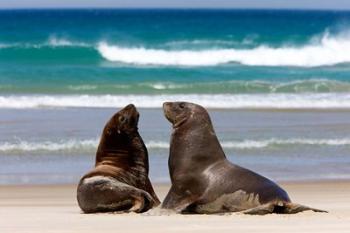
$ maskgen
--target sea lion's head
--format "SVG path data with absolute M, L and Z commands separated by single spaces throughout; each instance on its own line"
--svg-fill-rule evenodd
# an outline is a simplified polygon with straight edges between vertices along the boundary
M 128 158 L 124 156 L 127 152 L 130 145 L 131 139 L 136 135 L 138 131 L 138 127 L 139 114 L 136 108 L 133 104 L 130 104 L 125 107 L 113 115 L 104 127 L 96 154 L 96 165 L 102 161 L 111 160 L 113 156 L 114 159 Z M 112 152 L 111 154 L 108 152 Z M 121 162 L 118 163 L 122 164 Z
M 165 117 L 171 122 L 174 128 L 178 128 L 179 127 L 185 123 L 191 121 L 192 123 L 195 118 L 195 122 L 199 123 L 210 122 L 210 119 L 208 114 L 206 110 L 201 106 L 193 103 L 185 102 L 167 102 L 163 103 L 163 108 Z
M 112 116 L 112 117 L 107 124 L 104 131 L 109 135 L 118 134 L 129 134 L 138 130 L 139 113 L 136 108 L 133 104 L 130 104 L 125 107 Z

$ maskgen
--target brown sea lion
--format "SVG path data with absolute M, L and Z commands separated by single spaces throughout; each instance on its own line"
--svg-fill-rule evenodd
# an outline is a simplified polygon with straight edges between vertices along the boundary
M 173 131 L 171 139 L 169 161 L 169 169 L 172 185 L 162 205 L 162 208 L 175 210 L 176 212 L 187 213 L 196 213 L 205 214 L 242 211 L 247 214 L 285 213 L 289 214 L 307 210 L 312 210 L 318 212 L 324 212 L 324 211 L 297 204 L 292 203 L 287 193 L 275 183 L 268 179 L 254 172 L 234 164 L 228 161 L 215 133 L 208 113 L 203 107 L 192 103 L 180 102 L 168 102 L 163 104 L 164 113 L 166 117 L 173 125 Z
M 143 141 L 138 132 L 138 124 L 139 114 L 134 105 L 130 104 L 118 112 L 109 120 L 104 128 L 96 154 L 96 159 L 95 168 L 82 177 L 77 188 L 77 198 L 80 208 L 86 213 L 118 211 L 128 212 L 132 211 L 137 212 L 144 212 L 160 204 L 148 177 L 149 168 L 148 159 L 148 153 Z

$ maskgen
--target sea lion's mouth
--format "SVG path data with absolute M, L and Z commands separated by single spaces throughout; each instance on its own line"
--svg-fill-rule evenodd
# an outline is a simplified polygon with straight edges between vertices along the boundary
M 168 102 L 164 102 L 166 103 L 163 103 L 163 110 L 164 114 L 168 121 L 172 123 L 173 125 L 174 123 L 174 121 L 171 115 L 171 107 L 172 103 Z
M 164 114 L 167 119 L 170 123 L 172 123 L 173 128 L 177 128 L 183 124 L 187 119 L 187 118 L 183 116 L 183 113 L 179 112 L 173 109 L 176 108 L 176 103 L 170 102 L 166 102 L 164 103 L 163 104 L 163 108 Z M 175 107 L 174 105 L 175 103 Z

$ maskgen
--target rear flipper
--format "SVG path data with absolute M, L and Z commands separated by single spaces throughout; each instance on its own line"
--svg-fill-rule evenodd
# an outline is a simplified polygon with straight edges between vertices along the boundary
M 322 210 L 308 207 L 303 205 L 291 203 L 281 202 L 277 202 L 279 203 L 269 203 L 253 208 L 243 211 L 244 214 L 259 215 L 263 215 L 272 213 L 285 214 L 293 214 L 301 212 L 310 210 L 315 212 L 319 212 L 328 213 L 327 211 Z
M 285 206 L 284 213 L 289 214 L 294 214 L 296 213 L 310 210 L 316 212 L 328 213 L 328 211 L 317 209 L 302 205 L 293 203 L 286 203 Z
M 144 212 L 148 210 L 153 207 L 154 201 L 150 194 L 142 190 L 124 183 L 120 182 L 114 178 L 102 176 L 98 176 L 94 177 L 86 178 L 80 182 L 77 191 L 77 195 L 78 203 L 80 207 L 85 213 L 106 212 L 113 212 L 117 211 L 126 212 Z
M 274 213 L 274 209 L 275 205 L 276 204 L 270 203 L 267 204 L 261 205 L 254 208 L 248 209 L 242 212 L 242 213 L 246 214 L 255 215 L 263 215 L 267 214 Z

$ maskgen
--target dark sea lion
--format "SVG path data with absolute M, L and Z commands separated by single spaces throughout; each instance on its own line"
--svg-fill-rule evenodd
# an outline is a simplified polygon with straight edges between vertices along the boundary
M 138 132 L 138 124 L 139 114 L 134 105 L 130 104 L 118 112 L 109 120 L 104 128 L 96 154 L 96 159 L 95 168 L 82 177 L 77 188 L 77 198 L 80 208 L 86 213 L 117 211 L 130 212 L 144 212 L 160 204 L 148 177 L 149 168 L 148 159 L 148 153 L 143 141 Z
M 297 204 L 292 203 L 287 193 L 275 183 L 268 179 L 254 172 L 231 163 L 227 159 L 214 131 L 209 115 L 203 107 L 192 103 L 180 102 L 169 102 L 163 104 L 164 113 L 166 117 L 173 125 L 173 131 L 171 139 L 169 161 L 169 169 L 172 185 L 162 205 L 162 208 L 175 210 L 176 212 L 187 213 L 198 213 L 205 214 L 242 211 L 247 214 L 287 213 L 286 214 L 309 210 L 320 212 L 324 211 Z

